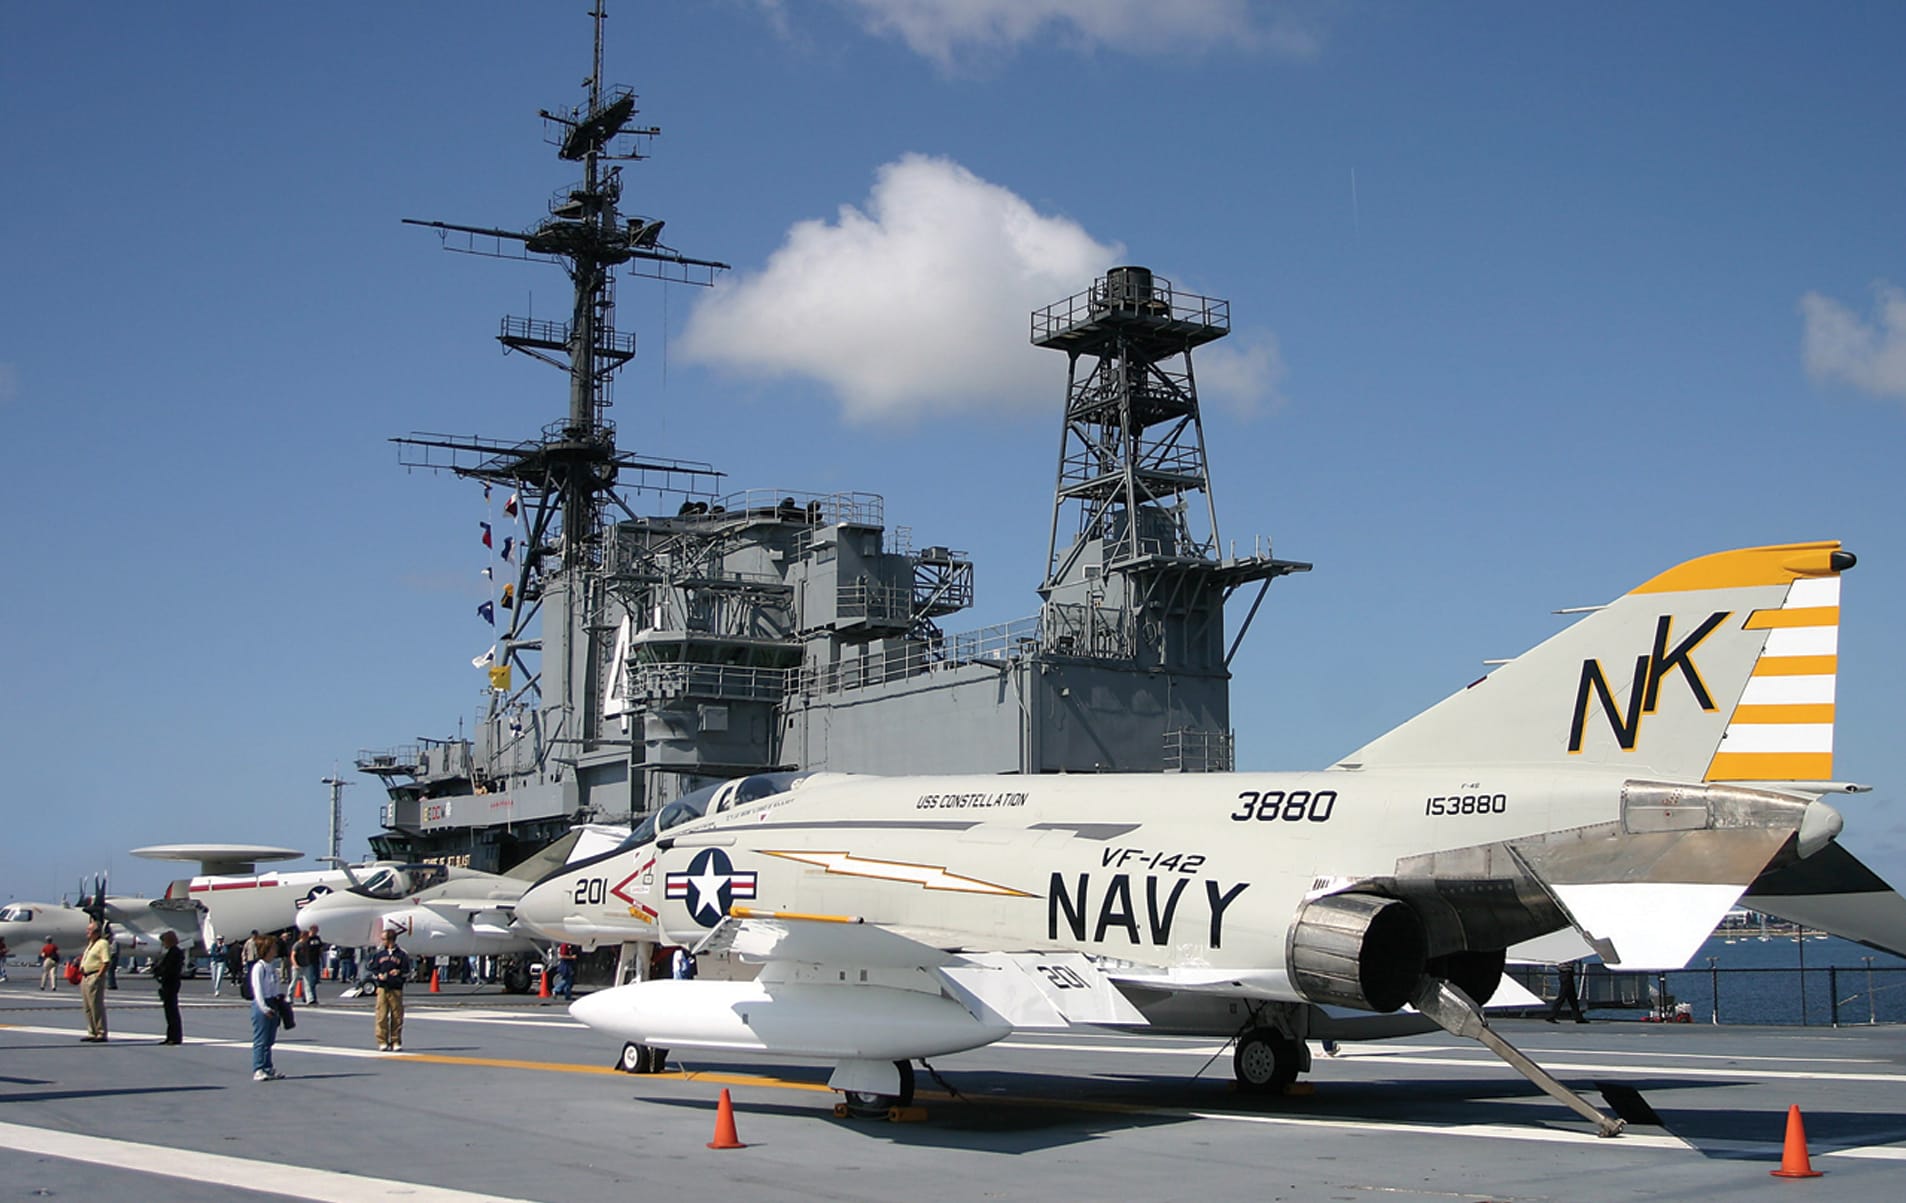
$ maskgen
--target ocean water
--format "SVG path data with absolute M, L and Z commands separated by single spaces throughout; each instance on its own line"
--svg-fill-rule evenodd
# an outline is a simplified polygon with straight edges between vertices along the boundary
M 1644 1004 L 1637 1009 L 1601 1009 L 1604 1019 L 1636 1018 L 1651 1011 L 1664 985 L 1671 1003 L 1689 1003 L 1692 1022 L 1791 1025 L 1906 1023 L 1906 960 L 1840 938 L 1811 935 L 1799 941 L 1790 933 L 1771 933 L 1763 941 L 1755 931 L 1721 933 L 1710 938 L 1684 969 L 1663 974 L 1615 974 L 1603 981 L 1598 967 L 1587 974 L 1589 1014 L 1595 1018 L 1608 989 L 1623 998 Z

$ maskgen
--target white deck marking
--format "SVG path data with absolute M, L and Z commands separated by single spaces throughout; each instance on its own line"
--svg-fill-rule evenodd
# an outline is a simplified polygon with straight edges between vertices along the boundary
M 1616 1138 L 1604 1138 L 1585 1129 L 1576 1131 L 1488 1124 L 1428 1125 L 1386 1121 L 1355 1121 L 1241 1114 L 1237 1113 L 1193 1111 L 1189 1115 L 1196 1119 L 1295 1127 L 1325 1127 L 1338 1130 L 1361 1130 L 1436 1136 L 1468 1136 L 1499 1140 L 1586 1145 L 1605 1143 L 1612 1147 L 1694 1151 L 1694 1147 L 1681 1138 L 1670 1135 L 1641 1134 L 1629 1129 Z
M 407 1203 L 526 1203 L 521 1199 L 290 1165 L 279 1159 L 258 1160 L 78 1134 L 0 1122 L 0 1148 L 198 1183 L 217 1183 L 256 1193 L 329 1203 L 362 1203 L 366 1200 L 403 1200 Z
M 1340 1130 L 1503 1139 L 1525 1142 L 1591 1144 L 1605 1139 L 1586 1131 L 1480 1124 L 1440 1125 L 1378 1120 L 1276 1116 L 1214 1111 L 1119 1106 L 1118 1110 L 1170 1118 L 1187 1117 L 1206 1120 Z M 1906 1082 L 1906 1073 L 1873 1073 L 1731 1069 L 1717 1066 L 1613 1065 L 1544 1062 L 1546 1069 L 1579 1073 L 1642 1072 L 1654 1075 L 1754 1079 L 1789 1079 Z M 414 1192 L 406 1196 L 422 1203 L 489 1200 L 497 1197 L 448 1190 L 434 1195 L 421 1193 L 432 1189 L 340 1174 L 333 1176 L 351 1185 L 352 1194 L 287 1193 L 300 1198 L 355 1203 L 385 1197 L 364 1187 L 379 1184 Z M 1222 1046 L 1196 1045 L 1096 1044 L 1008 1040 L 992 1046 L 1057 1051 L 1210 1056 Z M 1366 1049 L 1362 1059 L 1379 1063 L 1473 1068 L 1501 1064 L 1485 1053 L 1469 1058 L 1424 1056 L 1400 1049 Z M 273 1051 L 397 1061 L 408 1060 L 406 1054 L 388 1054 L 370 1050 L 297 1042 L 276 1044 Z M 1698 1147 L 1678 1137 L 1638 1132 L 1631 1128 L 1609 1144 L 1624 1147 L 1698 1152 Z M 1816 1157 L 1906 1161 L 1906 1147 L 1881 1145 L 1854 1147 L 1814 1153 Z M 78 1028 L 0 1024 L 0 1031 L 71 1037 Z M 121 1164 L 117 1154 L 73 1158 L 185 1177 L 196 1174 Z M 250 1040 L 220 1040 L 186 1037 L 188 1044 L 250 1050 Z M 0 1148 L 14 1147 L 64 1156 L 56 1150 L 9 1144 L 4 1125 L 0 1125 Z M 1457 1051 L 1461 1046 L 1419 1046 L 1419 1051 Z M 242 1166 L 279 1163 L 249 1163 L 233 1157 L 221 1159 Z M 433 1055 L 429 1059 L 437 1064 L 454 1059 Z M 770 1087 L 778 1082 L 763 1077 L 758 1084 Z M 158 1036 L 131 1038 L 156 1043 Z M 810 1090 L 814 1084 L 788 1082 Z M 1778 1141 L 1761 1142 L 1776 1150 Z M 188 1154 L 195 1157 L 217 1157 L 211 1154 Z M 1794 1060 L 1790 1058 L 1757 1058 L 1761 1060 Z M 40 1129 L 18 1129 L 39 1134 Z
M 1346 1063 L 1362 1061 L 1395 1064 L 1453 1065 L 1499 1065 L 1503 1064 L 1479 1046 L 1468 1057 L 1433 1057 L 1425 1054 L 1458 1054 L 1471 1052 L 1468 1046 L 1416 1046 L 1381 1048 L 1353 1047 L 1346 1043 L 1336 1060 Z M 1051 1051 L 1155 1055 L 1211 1056 L 1228 1050 L 1228 1045 L 1173 1045 L 1160 1042 L 1126 1045 L 1051 1042 L 1008 1039 L 990 1047 Z M 1592 1057 L 1655 1057 L 1681 1061 L 1768 1062 L 1791 1062 L 1805 1064 L 1887 1065 L 1892 1063 L 1879 1058 L 1807 1058 L 1665 1052 L 1658 1050 L 1596 1050 Z M 1518 1045 L 1519 1050 L 1533 1057 L 1583 1055 L 1576 1049 L 1536 1049 Z M 1832 1076 L 1813 1073 L 1736 1070 L 1736 1076 L 1803 1077 Z M 1728 1070 L 1690 1067 L 1683 1072 L 1726 1074 Z M 1634 1070 L 1638 1067 L 1614 1064 L 1597 1067 L 1608 1070 Z M 1861 1078 L 1887 1079 L 1878 1075 L 1851 1075 Z

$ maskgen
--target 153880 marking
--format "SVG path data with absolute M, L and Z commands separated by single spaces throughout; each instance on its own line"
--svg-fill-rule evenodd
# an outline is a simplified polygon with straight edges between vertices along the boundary
M 1479 794 L 1475 795 L 1441 796 L 1427 798 L 1425 814 L 1431 816 L 1446 815 L 1495 814 L 1506 813 L 1507 800 L 1504 794 Z

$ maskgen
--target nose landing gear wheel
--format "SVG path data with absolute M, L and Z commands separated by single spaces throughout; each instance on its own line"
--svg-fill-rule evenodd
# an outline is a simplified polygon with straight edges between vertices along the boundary
M 624 1045 L 616 1065 L 617 1069 L 625 1073 L 640 1074 L 656 1074 L 664 1071 L 668 1050 L 629 1041 Z
M 846 1116 L 858 1118 L 885 1118 L 893 1109 L 911 1106 L 915 1091 L 915 1076 L 910 1061 L 895 1061 L 900 1077 L 900 1093 L 892 1095 L 846 1090 L 843 1107 Z
M 531 977 L 528 966 L 517 960 L 505 965 L 500 977 L 505 993 L 518 994 L 529 992 Z
M 1280 1094 L 1294 1082 L 1303 1068 L 1303 1050 L 1300 1042 L 1273 1030 L 1255 1029 L 1238 1038 L 1234 1059 L 1234 1073 L 1240 1089 L 1253 1094 Z

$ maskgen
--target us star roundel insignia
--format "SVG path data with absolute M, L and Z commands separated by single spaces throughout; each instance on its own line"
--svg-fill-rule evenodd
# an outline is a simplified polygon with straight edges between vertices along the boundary
M 685 872 L 669 872 L 665 878 L 666 898 L 685 900 L 691 918 L 703 927 L 713 927 L 726 915 L 735 900 L 748 900 L 756 897 L 756 873 L 752 871 L 737 872 L 726 854 L 720 848 L 706 848 L 696 854 Z

